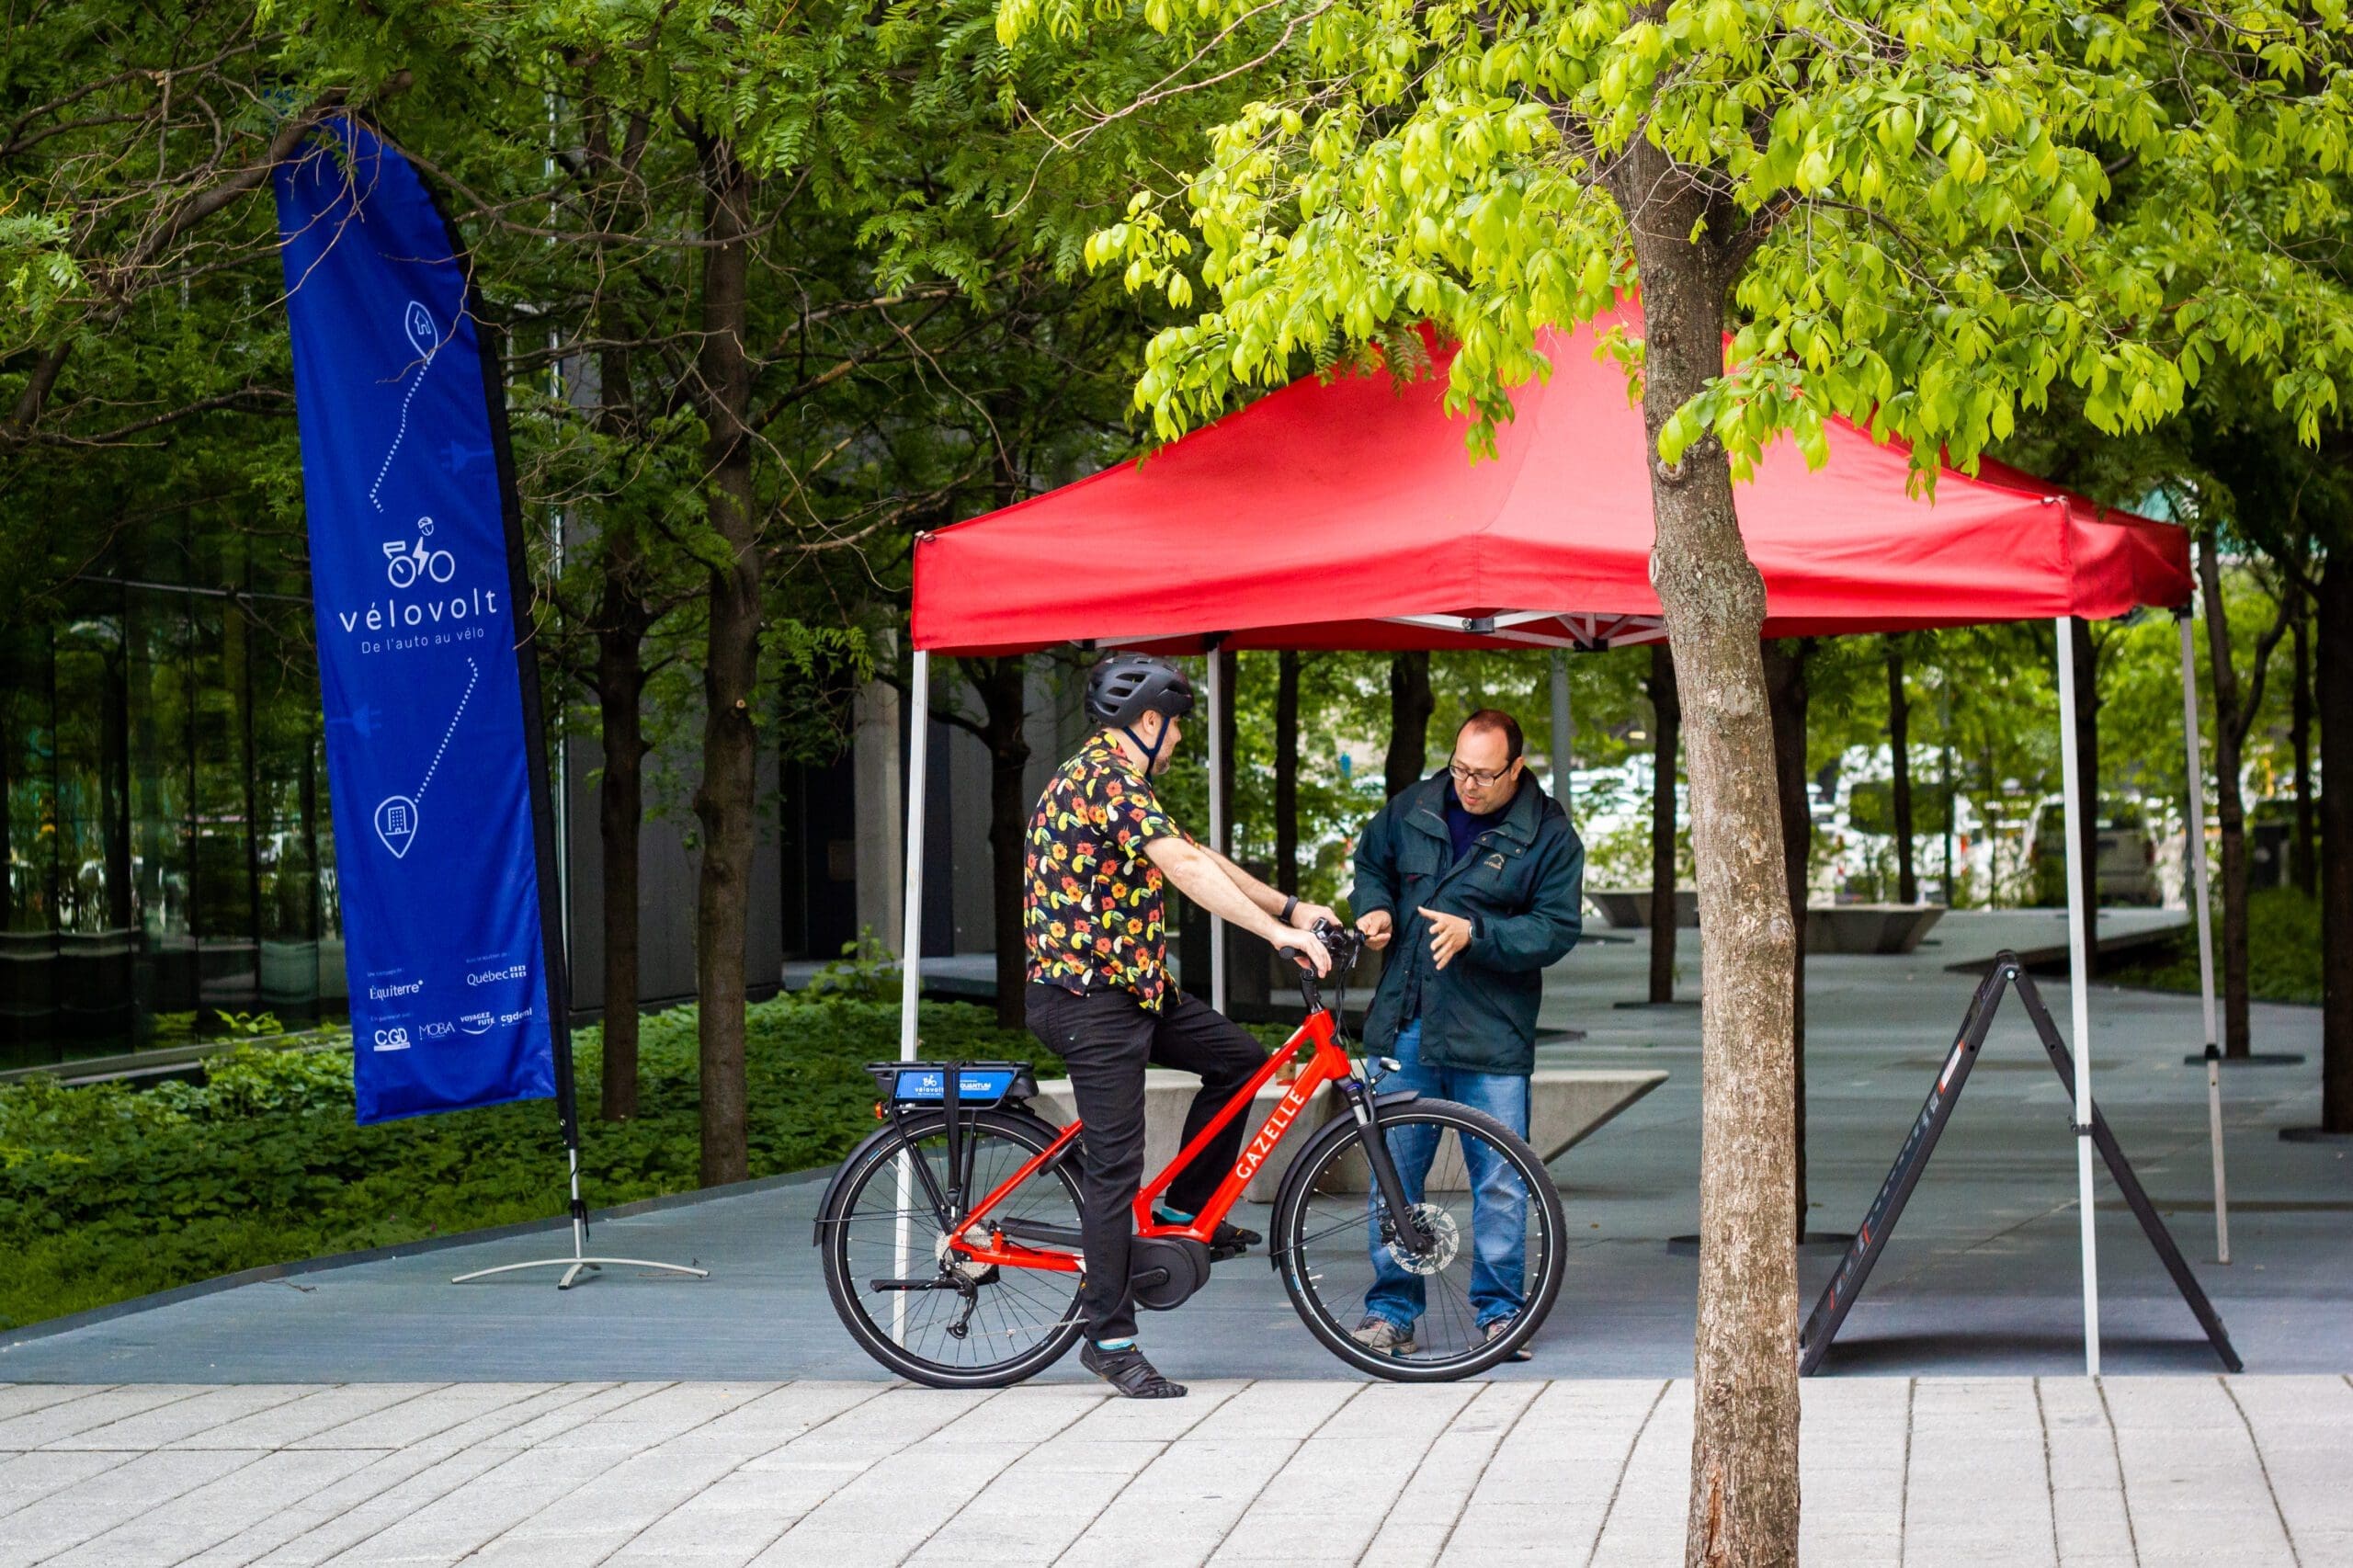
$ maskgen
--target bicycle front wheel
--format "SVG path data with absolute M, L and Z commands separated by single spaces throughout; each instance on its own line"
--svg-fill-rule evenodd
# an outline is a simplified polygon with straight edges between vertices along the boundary
M 1275 1223 L 1280 1272 L 1296 1310 L 1315 1337 L 1342 1360 L 1381 1378 L 1409 1381 L 1448 1381 L 1483 1372 L 1514 1354 L 1539 1328 L 1559 1295 L 1563 1275 L 1565 1223 L 1557 1191 L 1534 1150 L 1494 1117 L 1455 1102 L 1424 1099 L 1381 1109 L 1380 1133 L 1428 1244 L 1418 1244 L 1392 1215 L 1370 1169 L 1364 1129 L 1350 1119 L 1338 1121 L 1300 1155 L 1300 1166 L 1290 1173 Z
M 950 1255 L 929 1194 L 949 1187 L 946 1116 L 934 1112 L 909 1117 L 902 1128 L 871 1140 L 854 1153 L 819 1222 L 824 1275 L 835 1309 L 859 1346 L 886 1368 L 932 1387 L 998 1387 L 1019 1381 L 1058 1360 L 1079 1338 L 1078 1274 L 980 1265 Z M 968 1205 L 993 1191 L 1051 1142 L 1057 1130 L 1031 1115 L 985 1109 L 964 1117 L 961 1142 L 967 1167 L 963 1187 Z M 991 1218 L 1028 1220 L 1075 1232 L 1079 1225 L 1079 1192 L 1066 1161 L 1034 1175 L 994 1210 Z M 917 1163 L 931 1173 L 926 1186 Z

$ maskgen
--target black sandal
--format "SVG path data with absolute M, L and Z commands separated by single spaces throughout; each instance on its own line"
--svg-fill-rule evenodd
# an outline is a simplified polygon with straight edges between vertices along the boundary
M 1090 1340 L 1082 1346 L 1080 1359 L 1082 1366 L 1111 1385 L 1120 1397 L 1138 1399 L 1165 1399 L 1185 1397 L 1188 1388 L 1164 1378 L 1138 1349 L 1131 1346 L 1113 1350 L 1102 1350 Z

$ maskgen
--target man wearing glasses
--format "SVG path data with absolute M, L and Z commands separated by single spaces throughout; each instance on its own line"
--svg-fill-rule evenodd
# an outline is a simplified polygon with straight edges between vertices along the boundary
M 1527 1136 L 1535 1030 L 1544 969 L 1569 952 L 1580 937 L 1584 848 L 1563 809 L 1526 774 L 1521 726 L 1505 712 L 1481 709 L 1459 730 L 1450 766 L 1393 797 L 1367 826 L 1358 845 L 1352 904 L 1358 926 L 1375 949 L 1397 943 L 1376 988 L 1364 1031 L 1366 1053 L 1399 1063 L 1377 1085 L 1383 1090 L 1410 1089 L 1484 1110 L 1523 1138 Z M 1470 1170 L 1475 1259 L 1468 1302 L 1480 1332 L 1490 1338 L 1506 1330 L 1523 1302 L 1527 1194 L 1508 1170 L 1479 1160 Z M 1426 1308 L 1423 1278 L 1402 1267 L 1376 1235 L 1371 1250 L 1375 1278 L 1356 1338 L 1370 1347 L 1400 1357 L 1415 1352 L 1415 1326 Z M 1437 1129 L 1402 1128 L 1389 1137 L 1408 1199 L 1417 1203 L 1437 1148 Z

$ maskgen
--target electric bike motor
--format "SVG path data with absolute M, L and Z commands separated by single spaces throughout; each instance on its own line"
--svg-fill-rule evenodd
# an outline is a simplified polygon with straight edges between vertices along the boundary
M 1205 1243 L 1188 1237 L 1138 1235 L 1131 1240 L 1130 1277 L 1138 1307 L 1159 1312 L 1176 1308 L 1206 1284 L 1211 1272 L 1211 1253 Z

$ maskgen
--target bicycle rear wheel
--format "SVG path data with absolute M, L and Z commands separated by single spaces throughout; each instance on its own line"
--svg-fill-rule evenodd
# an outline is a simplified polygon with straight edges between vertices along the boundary
M 1060 1359 L 1082 1335 L 1076 1306 L 1079 1275 L 950 1261 L 943 1230 L 915 1162 L 923 1161 L 938 1190 L 948 1187 L 946 1117 L 936 1112 L 908 1117 L 902 1127 L 879 1134 L 853 1153 L 818 1221 L 826 1288 L 838 1315 L 860 1346 L 883 1367 L 936 1388 L 997 1387 L 1019 1381 Z M 1058 1130 L 1026 1113 L 987 1109 L 965 1116 L 962 1137 L 969 1164 L 967 1203 L 987 1195 L 1050 1145 Z M 1060 1165 L 1034 1176 L 992 1211 L 991 1218 L 1029 1220 L 1074 1231 L 1079 1225 L 1079 1196 L 1074 1177 Z M 876 1290 L 875 1280 L 930 1280 L 940 1289 Z
M 1286 1181 L 1275 1223 L 1279 1269 L 1294 1306 L 1314 1336 L 1342 1360 L 1387 1380 L 1435 1382 L 1475 1375 L 1511 1357 L 1539 1328 L 1559 1295 L 1564 1270 L 1565 1223 L 1557 1191 L 1535 1152 L 1501 1122 L 1472 1107 L 1424 1098 L 1381 1109 L 1379 1125 L 1406 1196 L 1438 1244 L 1419 1252 L 1404 1240 L 1371 1175 L 1363 1129 L 1351 1119 L 1337 1120 L 1303 1151 Z M 1405 1335 L 1392 1349 L 1375 1348 L 1356 1336 L 1370 1318 L 1382 1318 Z

